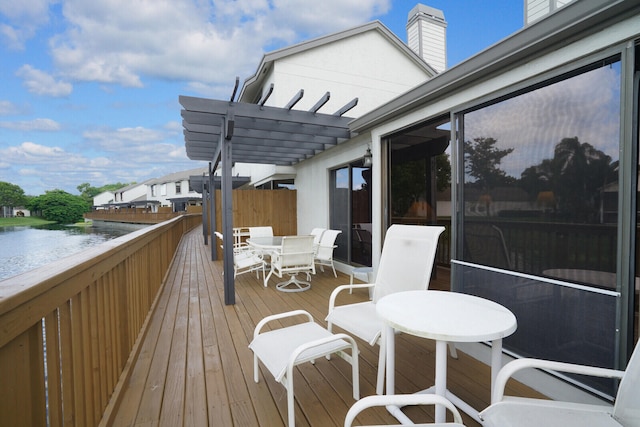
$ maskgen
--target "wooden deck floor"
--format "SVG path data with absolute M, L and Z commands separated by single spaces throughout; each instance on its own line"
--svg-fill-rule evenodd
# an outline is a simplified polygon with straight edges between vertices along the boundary
M 196 229 L 187 235 L 181 244 L 140 346 L 140 352 L 123 387 L 122 397 L 114 412 L 112 424 L 118 426 L 286 426 L 286 390 L 262 368 L 260 383 L 253 382 L 253 354 L 248 348 L 256 323 L 267 315 L 302 308 L 310 312 L 319 323 L 324 326 L 330 292 L 338 285 L 348 283 L 348 276 L 340 274 L 336 280 L 326 269 L 313 277 L 311 290 L 299 293 L 282 293 L 275 290 L 274 278 L 267 289 L 251 274 L 242 275 L 236 281 L 236 305 L 224 306 L 222 263 L 209 261 L 210 248 L 203 244 L 201 229 Z M 305 364 L 295 369 L 296 424 L 302 426 L 342 426 L 346 412 L 354 402 L 352 398 L 350 365 L 335 356 L 329 361 L 323 358 L 313 365 Z M 433 342 L 406 335 L 399 335 L 396 341 L 397 352 L 396 381 L 397 392 L 410 393 L 433 385 L 435 347 Z M 490 399 L 488 367 L 459 351 L 459 360 L 449 359 L 448 388 L 479 410 L 486 407 Z M 360 352 L 360 378 L 361 396 L 374 395 L 378 349 L 358 340 Z M 373 424 L 395 421 L 383 408 L 367 412 L 359 421 Z M 411 406 L 405 412 L 417 421 L 432 421 L 433 411 Z M 432 288 L 448 288 L 448 270 L 440 270 Z M 361 289 L 340 301 L 363 301 L 368 296 Z M 466 426 L 479 426 L 471 418 L 463 415 Z

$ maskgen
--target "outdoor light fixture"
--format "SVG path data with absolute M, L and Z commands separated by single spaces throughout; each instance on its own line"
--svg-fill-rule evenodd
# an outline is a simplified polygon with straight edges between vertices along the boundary
M 366 152 L 364 156 L 363 162 L 363 166 L 366 167 L 372 167 L 373 164 L 372 155 L 370 148 L 368 147 Z

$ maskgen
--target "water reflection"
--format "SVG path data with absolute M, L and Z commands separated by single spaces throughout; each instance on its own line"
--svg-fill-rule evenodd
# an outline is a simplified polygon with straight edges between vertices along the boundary
M 83 227 L 52 224 L 48 225 L 29 227 L 24 226 L 8 227 L 0 227 L 0 281 L 47 264 L 64 257 L 78 253 L 83 250 L 129 233 L 135 229 L 131 227 L 97 226 Z M 141 224 L 139 228 L 145 227 Z

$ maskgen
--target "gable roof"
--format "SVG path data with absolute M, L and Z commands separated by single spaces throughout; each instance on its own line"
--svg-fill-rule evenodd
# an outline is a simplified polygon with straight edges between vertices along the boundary
M 275 61 L 322 46 L 339 41 L 370 31 L 376 31 L 380 34 L 418 66 L 431 76 L 435 76 L 438 72 L 414 52 L 381 22 L 377 20 L 359 26 L 306 41 L 286 47 L 264 54 L 254 75 L 247 78 L 243 84 L 238 99 L 254 99 L 256 94 L 262 87 L 262 80 Z
M 155 179 L 152 179 L 144 183 L 151 185 L 154 184 L 161 184 L 178 181 L 189 180 L 190 176 L 195 175 L 209 174 L 208 166 L 198 168 L 171 173 Z

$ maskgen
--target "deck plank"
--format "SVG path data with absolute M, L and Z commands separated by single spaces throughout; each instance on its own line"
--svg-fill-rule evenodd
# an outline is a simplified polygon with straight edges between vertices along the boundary
M 113 424 L 120 426 L 164 425 L 179 426 L 285 426 L 287 418 L 286 390 L 260 365 L 259 383 L 253 381 L 253 354 L 248 347 L 256 324 L 267 315 L 301 308 L 309 311 L 317 322 L 324 325 L 330 295 L 335 287 L 349 282 L 348 276 L 339 273 L 337 278 L 327 269 L 314 275 L 310 291 L 295 293 L 284 293 L 274 290 L 279 278 L 273 276 L 267 288 L 252 274 L 243 274 L 236 279 L 236 305 L 225 306 L 222 266 L 221 261 L 210 261 L 210 248 L 203 243 L 202 232 L 199 228 L 186 235 L 180 246 L 149 322 L 140 353 L 121 395 Z M 348 409 L 353 403 L 350 364 L 336 356 L 296 367 L 294 374 L 296 426 L 341 426 Z M 399 335 L 396 341 L 396 392 L 408 393 L 433 385 L 435 343 L 408 335 Z M 448 385 L 451 390 L 476 408 L 485 408 L 489 402 L 489 367 L 459 351 L 459 360 L 449 359 Z M 358 339 L 361 397 L 375 393 L 378 349 Z M 377 408 L 363 413 L 357 421 L 372 424 L 395 421 L 385 409 Z M 433 421 L 432 408 L 410 407 L 405 412 L 418 421 Z M 368 290 L 357 290 L 340 296 L 340 303 L 366 301 Z M 448 270 L 441 270 L 430 286 L 435 289 L 448 289 Z M 290 325 L 294 320 L 284 319 L 274 323 L 274 327 Z M 478 427 L 476 422 L 463 414 L 467 427 Z M 509 383 L 520 392 L 531 393 L 525 386 Z

